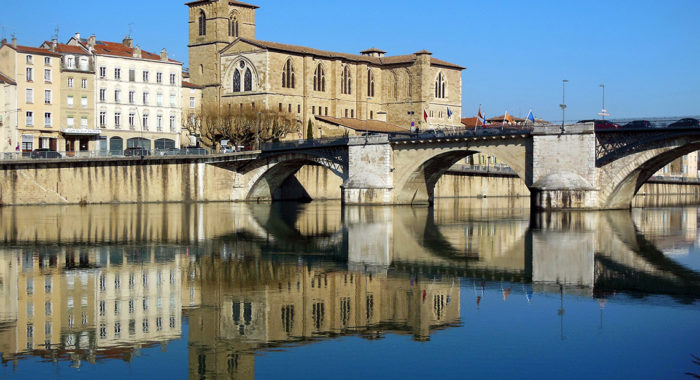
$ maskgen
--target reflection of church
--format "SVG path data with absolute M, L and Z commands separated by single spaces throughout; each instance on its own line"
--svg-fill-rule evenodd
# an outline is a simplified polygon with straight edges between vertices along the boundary
M 346 127 L 409 130 L 412 122 L 419 128 L 461 127 L 461 66 L 433 58 L 430 52 L 423 50 L 413 54 L 394 56 L 386 56 L 384 51 L 374 48 L 355 54 L 324 51 L 306 47 L 263 41 L 255 39 L 255 13 L 257 6 L 237 1 L 200 0 L 189 2 L 189 61 L 191 82 L 205 87 L 203 94 L 204 102 L 218 102 L 234 109 L 269 109 L 292 113 L 298 119 L 301 133 L 306 133 L 306 120 L 313 120 L 316 126 L 323 125 L 322 135 L 344 133 Z M 374 122 L 357 124 L 356 120 L 371 120 Z M 429 118 L 424 122 L 424 110 Z
M 327 265 L 299 266 L 294 262 L 286 264 L 269 261 L 222 261 L 210 258 L 202 258 L 200 264 L 190 263 L 194 267 L 186 272 L 198 274 L 183 281 L 183 292 L 201 300 L 201 304 L 186 312 L 190 322 L 189 335 L 190 377 L 254 377 L 254 353 L 265 348 L 312 343 L 316 340 L 340 335 L 355 334 L 367 339 L 376 339 L 387 333 L 408 334 L 421 341 L 428 340 L 432 330 L 451 326 L 460 322 L 460 284 L 458 279 L 443 281 L 360 273 L 335 269 Z

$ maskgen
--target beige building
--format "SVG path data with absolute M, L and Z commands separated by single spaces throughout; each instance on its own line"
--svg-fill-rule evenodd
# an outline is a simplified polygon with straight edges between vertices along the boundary
M 675 177 L 698 178 L 698 152 L 696 151 L 681 157 L 673 161 L 657 172 L 655 175 L 665 177 Z
M 17 84 L 18 134 L 18 143 L 22 152 L 28 152 L 38 148 L 48 148 L 57 151 L 63 138 L 60 133 L 60 79 L 61 55 L 45 49 L 17 45 L 17 40 L 13 38 L 12 42 L 8 44 L 4 39 L 0 48 L 0 71 Z
M 181 144 L 183 146 L 197 146 L 197 137 L 201 132 L 198 127 L 197 114 L 201 111 L 202 103 L 202 93 L 203 87 L 184 80 L 182 82 L 182 100 L 181 98 L 182 113 L 181 117 L 183 128 L 182 127 Z M 186 75 L 183 72 L 183 77 Z
M 0 156 L 4 152 L 14 152 L 18 144 L 17 117 L 18 110 L 17 103 L 17 87 L 16 82 L 6 75 L 0 72 Z
M 66 43 L 70 46 L 82 47 L 93 55 L 95 70 L 95 119 L 101 131 L 98 148 L 99 153 L 121 154 L 125 148 L 141 146 L 149 150 L 180 147 L 181 121 L 181 82 L 182 63 L 168 58 L 167 50 L 163 49 L 159 54 L 150 53 L 137 47 L 131 38 L 127 37 L 121 42 L 113 42 L 97 40 L 94 35 L 85 40 L 77 34 Z
M 255 13 L 257 6 L 237 1 L 201 0 L 186 3 L 189 7 L 189 58 L 191 82 L 204 86 L 203 95 L 205 102 L 213 102 L 235 109 L 269 109 L 292 113 L 297 119 L 299 132 L 305 135 L 308 121 L 320 116 L 342 119 L 340 123 L 330 123 L 320 120 L 314 122 L 323 126 L 322 135 L 335 135 L 345 133 L 343 120 L 378 120 L 407 131 L 413 126 L 421 129 L 461 127 L 461 66 L 433 58 L 431 53 L 424 50 L 408 55 L 386 56 L 384 51 L 374 48 L 355 54 L 340 53 L 255 39 Z M 424 122 L 424 111 L 428 118 Z

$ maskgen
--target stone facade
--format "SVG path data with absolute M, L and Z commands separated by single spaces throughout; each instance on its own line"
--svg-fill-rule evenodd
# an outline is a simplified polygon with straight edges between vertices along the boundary
M 306 123 L 316 115 L 329 116 L 340 118 L 382 120 L 407 129 L 414 123 L 417 128 L 424 129 L 461 127 L 461 72 L 463 67 L 433 58 L 430 52 L 424 51 L 402 56 L 385 56 L 385 52 L 372 48 L 358 55 L 325 51 L 305 47 L 255 40 L 255 11 L 257 6 L 236 2 L 210 0 L 189 2 L 190 70 L 192 82 L 204 86 L 203 100 L 238 109 L 249 108 L 264 108 L 293 113 L 298 121 L 299 133 L 306 138 Z M 423 117 L 424 110 L 428 116 L 427 123 Z
M 10 152 L 15 151 L 18 141 L 17 118 L 18 111 L 17 100 L 17 83 L 1 72 L 0 73 L 0 152 Z
M 183 126 L 180 139 L 181 143 L 181 146 L 197 146 L 197 134 L 201 133 L 196 120 L 197 113 L 201 111 L 203 86 L 196 85 L 192 83 L 183 80 L 181 95 L 182 96 L 181 103 L 182 111 L 181 118 Z

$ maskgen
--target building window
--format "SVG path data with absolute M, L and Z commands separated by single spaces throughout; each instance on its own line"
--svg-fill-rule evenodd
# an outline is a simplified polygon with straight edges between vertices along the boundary
M 157 131 L 161 132 L 162 130 L 162 115 L 157 115 Z
M 442 72 L 440 72 L 436 80 L 435 85 L 435 97 L 438 98 L 445 98 L 446 96 L 446 81 L 444 76 L 443 76 Z
M 129 81 L 131 82 L 135 82 L 135 69 L 129 69 Z
M 176 125 L 175 127 L 176 120 L 175 116 L 172 115 L 169 117 L 170 129 L 173 132 L 177 131 L 176 130 Z
M 148 114 L 144 114 L 142 118 L 142 128 L 144 129 L 148 129 Z
M 157 104 L 158 106 L 162 106 L 162 95 L 161 93 L 157 93 Z
M 370 117 L 368 118 L 373 119 L 373 111 L 370 111 Z
M 147 92 L 143 92 L 143 103 L 144 105 L 148 105 L 148 101 L 149 93 Z
M 69 128 L 73 128 L 74 126 L 74 117 L 72 116 L 68 116 L 66 120 L 67 127 Z
M 251 68 L 247 68 L 245 73 L 244 80 L 244 91 L 252 91 L 252 73 L 250 69 Z
M 99 74 L 100 78 L 105 78 L 106 76 L 106 71 L 107 71 L 106 67 L 102 66 L 99 69 Z
M 45 124 L 44 122 L 45 127 L 51 127 L 52 125 L 52 114 L 49 112 L 45 112 L 44 114 L 45 120 Z
M 106 124 L 106 113 L 105 111 L 101 111 L 99 115 L 99 120 L 100 126 L 104 128 Z
M 349 95 L 352 94 L 352 81 L 350 67 L 346 65 L 343 69 L 343 70 L 341 74 L 341 93 Z
M 312 106 L 312 114 L 315 115 L 315 106 Z
M 147 71 L 143 71 L 142 76 L 143 82 L 147 83 L 149 80 L 149 72 Z
M 314 91 L 326 92 L 325 91 L 325 73 L 322 65 L 319 63 L 316 68 L 314 75 L 313 82 L 314 80 L 314 87 L 313 85 Z
M 195 108 L 195 97 L 190 97 L 190 108 Z
M 33 112 L 31 111 L 27 111 L 26 114 L 26 125 L 29 126 L 33 126 Z
M 74 80 L 72 77 L 69 77 L 67 80 L 67 84 L 68 88 L 73 88 L 73 84 Z
M 46 66 L 50 66 L 51 64 L 51 58 L 49 57 L 44 57 L 44 62 Z
M 119 103 L 120 101 L 120 90 L 115 90 L 114 95 L 114 99 L 116 103 Z
M 26 63 L 29 64 L 33 64 L 33 56 L 31 55 L 27 55 L 26 58 Z
M 129 113 L 129 120 L 128 118 L 129 123 L 129 127 L 133 129 L 134 127 L 135 129 L 135 114 L 133 113 Z
M 68 68 L 73 68 L 74 66 L 74 61 L 73 57 L 67 57 L 67 64 L 66 64 Z
M 51 90 L 45 90 L 45 104 L 51 104 L 52 97 Z
M 238 20 L 237 15 L 233 14 L 229 20 L 229 36 L 236 37 L 240 36 L 239 35 L 239 24 Z
M 171 107 L 175 107 L 176 105 L 176 96 L 173 94 L 171 94 L 170 97 L 170 105 Z
M 72 108 L 74 104 L 74 98 L 72 95 L 67 97 L 67 104 L 69 108 Z
M 282 88 L 295 88 L 295 77 L 294 68 L 291 59 L 288 59 L 285 64 L 283 68 L 282 79 Z
M 354 109 L 349 110 L 351 111 L 351 118 L 354 118 Z
M 156 78 L 156 82 L 158 83 L 162 83 L 162 73 L 158 72 L 157 71 Z
M 87 129 L 88 125 L 88 121 L 87 117 L 83 116 L 82 118 L 81 116 L 81 128 L 83 129 Z
M 130 104 L 134 104 L 135 102 L 135 91 L 129 91 L 128 96 L 129 105 Z
M 105 102 L 106 100 L 106 89 L 103 88 L 99 90 L 99 101 L 101 102 Z
M 175 85 L 176 84 L 176 80 L 177 78 L 176 74 L 170 74 L 170 83 L 171 85 Z
M 199 35 L 202 36 L 206 35 L 206 16 L 204 11 L 200 10 L 198 21 L 199 31 Z
M 47 82 L 51 82 L 52 76 L 51 69 L 45 69 L 44 72 L 44 81 Z
M 87 96 L 82 96 L 81 99 L 81 107 L 83 108 L 87 108 L 88 104 L 88 100 Z
M 26 90 L 25 94 L 26 100 L 25 98 L 26 103 L 31 104 L 33 103 L 33 89 L 29 88 L 27 89 Z
M 26 68 L 26 81 L 33 81 L 33 69 L 31 68 Z
M 375 88 L 374 81 L 374 77 L 373 73 L 371 69 L 368 69 L 368 75 L 367 92 L 367 96 L 370 97 L 374 97 Z
M 81 88 L 83 89 L 87 89 L 87 79 L 81 79 Z
M 120 126 L 120 122 L 121 116 L 120 112 L 115 112 L 114 117 L 115 128 L 119 128 Z
M 348 109 L 345 109 L 344 112 L 345 119 L 346 118 L 348 117 Z
M 240 71 L 237 69 L 234 70 L 233 79 L 233 92 L 240 92 L 241 90 L 241 82 Z
M 328 107 L 325 107 L 324 114 L 325 112 L 325 116 L 328 116 Z
M 116 80 L 120 80 L 121 76 L 121 72 L 120 68 L 115 68 L 114 71 L 114 79 Z
M 298 104 L 297 109 L 297 113 L 301 113 L 301 106 L 302 105 Z
M 282 112 L 282 107 L 283 107 L 282 103 L 279 103 L 278 106 L 278 111 L 281 112 Z

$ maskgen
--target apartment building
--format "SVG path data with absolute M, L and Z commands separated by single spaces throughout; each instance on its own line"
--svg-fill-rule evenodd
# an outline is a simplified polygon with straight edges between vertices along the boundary
M 37 148 L 46 148 L 57 150 L 62 140 L 59 127 L 61 118 L 59 94 L 60 90 L 60 68 L 61 54 L 44 49 L 19 45 L 15 37 L 9 44 L 4 39 L 0 46 L 0 72 L 16 83 L 17 105 L 17 140 L 14 144 L 18 144 L 22 152 L 28 152 Z
M 201 112 L 202 102 L 202 91 L 204 87 L 182 80 L 182 97 L 181 101 L 182 109 L 182 113 L 181 117 L 182 123 L 182 131 L 181 142 L 182 146 L 197 146 L 198 137 L 201 132 L 197 120 L 197 115 Z M 183 73 L 183 79 L 187 74 Z
M 165 48 L 158 54 L 147 52 L 134 45 L 133 40 L 127 36 L 121 43 L 96 40 L 94 35 L 85 40 L 77 34 L 68 41 L 66 45 L 84 48 L 94 56 L 95 71 L 96 119 L 100 129 L 100 149 L 104 148 L 113 153 L 120 153 L 126 148 L 139 146 L 150 150 L 180 147 L 181 115 L 181 81 L 182 63 L 168 58 Z
M 18 147 L 17 116 L 18 109 L 17 104 L 17 87 L 16 82 L 0 71 L 0 152 L 9 152 L 14 151 Z

